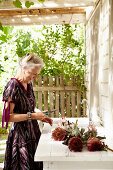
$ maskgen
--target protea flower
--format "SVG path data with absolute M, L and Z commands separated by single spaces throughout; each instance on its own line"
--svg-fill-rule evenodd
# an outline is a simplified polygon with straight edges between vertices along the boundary
M 99 151 L 104 150 L 104 145 L 98 138 L 94 137 L 90 138 L 89 138 L 87 142 L 87 147 L 89 151 Z
M 72 137 L 69 139 L 68 146 L 71 152 L 72 151 L 77 152 L 81 152 L 83 147 L 83 145 L 82 140 L 78 137 Z
M 65 129 L 59 127 L 57 128 L 56 129 L 52 131 L 52 138 L 57 141 L 63 141 L 66 137 L 67 133 Z

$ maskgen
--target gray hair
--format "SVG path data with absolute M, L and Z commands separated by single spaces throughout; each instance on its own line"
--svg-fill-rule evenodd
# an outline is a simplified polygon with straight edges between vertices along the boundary
M 27 55 L 20 60 L 19 64 L 21 68 L 29 67 L 27 68 L 33 67 L 37 67 L 38 69 L 38 66 L 40 70 L 44 65 L 43 60 L 35 54 L 33 53 L 28 53 Z

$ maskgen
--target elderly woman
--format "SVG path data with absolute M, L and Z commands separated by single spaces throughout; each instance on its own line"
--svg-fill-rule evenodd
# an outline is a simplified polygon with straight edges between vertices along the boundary
M 10 80 L 7 84 L 3 93 L 4 108 L 3 112 L 2 121 L 2 126 L 6 121 L 6 129 L 8 126 L 8 122 L 14 122 L 12 127 L 9 133 L 7 143 L 6 151 L 5 155 L 4 170 L 42 170 L 43 168 L 43 163 L 41 162 L 34 162 L 34 156 L 39 140 L 41 134 L 40 131 L 37 120 L 40 120 L 49 124 L 52 125 L 52 119 L 51 119 L 44 114 L 39 110 L 39 112 L 35 112 L 35 99 L 32 86 L 32 80 L 34 80 L 40 72 L 42 67 L 43 67 L 43 61 L 38 57 L 34 54 L 28 54 L 21 60 L 20 65 L 20 69 L 15 77 L 10 79 Z

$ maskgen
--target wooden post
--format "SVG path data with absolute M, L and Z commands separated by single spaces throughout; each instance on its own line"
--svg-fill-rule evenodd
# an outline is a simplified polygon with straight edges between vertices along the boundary
M 53 110 L 54 108 L 54 100 L 53 91 L 49 91 L 49 100 L 50 110 Z M 49 77 L 49 86 L 52 87 L 53 87 L 53 77 L 51 77 L 53 76 Z M 52 112 L 51 117 L 54 117 L 54 113 L 53 114 Z
M 77 91 L 77 117 L 80 117 L 81 113 L 81 92 L 79 91 Z
M 74 94 L 77 92 L 73 91 L 71 93 L 71 105 L 72 113 L 72 117 L 75 117 L 76 107 L 76 102 L 75 104 L 76 100 L 75 102 L 76 95 Z M 72 85 L 75 86 L 75 77 L 72 77 Z
M 41 111 L 42 109 L 42 91 L 39 91 L 38 94 L 38 107 Z M 43 77 L 39 76 L 38 81 L 38 86 L 41 87 L 42 85 L 42 78 Z M 38 87 L 37 88 L 38 90 Z
M 48 91 L 44 91 L 43 96 L 44 94 L 44 110 L 48 110 Z M 48 86 L 48 78 L 49 77 L 45 76 L 43 78 L 43 84 L 44 88 L 46 86 Z
M 65 117 L 65 109 L 64 111 L 65 105 L 64 106 L 65 98 L 65 91 L 61 91 L 60 94 L 60 107 L 61 111 L 60 109 L 62 115 L 60 116 Z M 60 76 L 60 86 L 63 87 L 64 87 L 64 84 L 63 76 Z M 64 89 L 65 89 L 66 88 L 64 88 Z
M 59 117 L 59 98 L 60 100 L 59 95 L 59 91 L 56 91 L 55 96 L 55 105 L 56 113 L 55 111 L 56 117 Z M 59 84 L 59 77 L 57 75 L 56 80 L 56 85 L 58 88 Z

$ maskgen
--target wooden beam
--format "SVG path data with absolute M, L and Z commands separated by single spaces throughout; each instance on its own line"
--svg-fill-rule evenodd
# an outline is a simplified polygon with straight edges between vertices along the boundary
M 59 87 L 61 86 L 57 87 L 51 87 L 45 86 L 47 87 L 34 87 L 33 90 L 36 91 L 42 91 L 40 92 L 45 91 L 78 91 L 80 90 L 76 88 L 78 87 L 72 86 L 68 87 L 70 86 Z
M 41 15 L 47 15 L 62 14 L 85 14 L 85 10 L 84 8 L 72 7 L 68 8 L 70 7 L 66 8 L 48 8 L 32 9 L 11 9 L 13 10 L 9 9 L 3 9 L 5 10 L 1 9 L 0 12 L 0 17 L 4 17 L 8 16 L 6 17 L 15 16 L 26 16 Z

